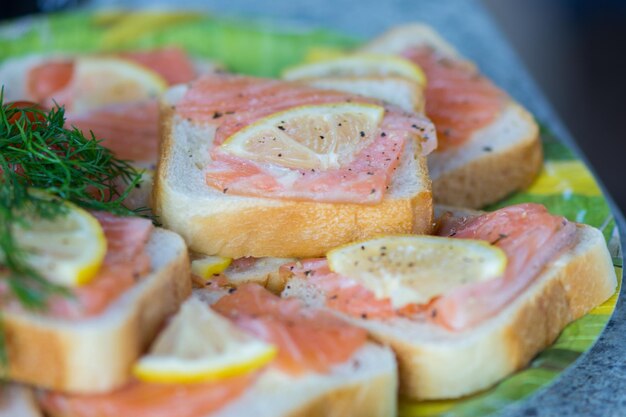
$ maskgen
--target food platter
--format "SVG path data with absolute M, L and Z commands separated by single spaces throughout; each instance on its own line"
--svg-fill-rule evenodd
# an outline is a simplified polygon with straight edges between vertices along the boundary
M 322 29 L 303 29 L 292 24 L 281 28 L 267 23 L 188 12 L 167 13 L 163 12 L 142 12 L 128 13 L 108 12 L 80 12 L 25 19 L 0 25 L 0 60 L 28 53 L 57 51 L 86 52 L 126 50 L 149 48 L 167 45 L 179 45 L 193 55 L 219 61 L 232 71 L 259 76 L 276 76 L 286 66 L 338 55 L 360 43 L 360 39 L 349 34 Z M 520 371 L 488 390 L 470 397 L 452 401 L 418 402 L 401 402 L 400 416 L 463 416 L 491 414 L 510 404 L 521 401 L 552 382 L 596 342 L 616 308 L 618 289 L 616 294 L 589 314 L 567 326 L 554 345 L 535 358 L 528 368 Z M 556 132 L 540 118 L 545 162 L 541 174 L 527 190 L 515 194 L 491 207 L 496 208 L 521 202 L 535 202 L 543 204 L 554 214 L 561 214 L 574 221 L 587 223 L 600 229 L 608 242 L 619 283 L 622 275 L 622 260 L 617 226 L 608 203 L 590 171 L 574 152 L 560 141 L 560 132 Z

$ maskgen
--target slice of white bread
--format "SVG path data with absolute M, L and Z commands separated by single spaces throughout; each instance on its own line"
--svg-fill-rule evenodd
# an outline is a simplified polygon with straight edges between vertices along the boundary
M 384 233 L 426 233 L 432 229 L 432 198 L 425 160 L 420 154 L 418 145 L 412 141 L 406 147 L 383 202 L 373 205 L 309 202 L 227 195 L 208 186 L 205 181 L 203 169 L 210 161 L 209 148 L 215 133 L 215 126 L 194 124 L 177 116 L 173 108 L 188 88 L 181 85 L 171 89 L 165 94 L 162 109 L 163 135 L 153 197 L 155 211 L 164 226 L 181 234 L 192 251 L 235 258 L 248 256 L 261 257 L 312 257 L 324 255 L 326 251 L 338 245 Z
M 147 250 L 150 256 L 152 273 L 140 278 L 139 282 L 110 304 L 103 313 L 89 318 L 73 320 L 48 317 L 43 313 L 4 310 L 2 314 L 9 365 L 7 378 L 55 390 L 82 393 L 106 392 L 121 386 L 127 382 L 134 362 L 153 339 L 165 319 L 176 311 L 182 301 L 190 294 L 191 288 L 187 250 L 182 239 L 175 233 L 161 229 L 154 229 L 147 245 Z
M 532 116 L 520 105 L 510 99 L 495 121 L 489 125 L 475 132 L 467 142 L 456 148 L 433 152 L 428 158 L 428 165 L 433 187 L 433 195 L 436 203 L 467 207 L 478 208 L 497 201 L 509 194 L 528 186 L 540 169 L 542 162 L 542 152 L 538 127 Z M 368 52 L 391 54 L 400 54 L 408 48 L 422 45 L 431 47 L 446 56 L 459 60 L 463 60 L 453 47 L 444 40 L 431 28 L 422 24 L 406 24 L 392 29 L 364 46 L 362 50 Z
M 568 323 L 582 316 L 611 296 L 616 288 L 616 276 L 603 235 L 596 228 L 578 224 L 575 245 L 549 264 L 531 286 L 495 316 L 468 330 L 453 332 L 426 321 L 419 322 L 401 317 L 385 320 L 355 318 L 339 313 L 342 318 L 369 331 L 372 338 L 390 347 L 395 351 L 399 366 L 400 382 L 400 393 L 409 398 L 421 400 L 455 398 L 470 394 L 489 387 L 513 372 L 526 366 L 535 355 L 553 342 Z M 291 279 L 282 296 L 296 296 L 314 305 L 325 304 L 320 291 L 301 279 Z
M 0 417 L 42 417 L 42 414 L 36 402 L 35 395 L 31 389 L 22 385 L 10 383 L 3 383 L 2 387 L 0 387 Z
M 324 89 L 342 91 L 346 92 L 374 98 L 396 105 L 403 110 L 412 112 L 423 113 L 424 109 L 424 99 L 423 90 L 418 83 L 398 76 L 347 76 L 343 77 L 320 77 L 303 79 L 301 82 L 314 87 Z

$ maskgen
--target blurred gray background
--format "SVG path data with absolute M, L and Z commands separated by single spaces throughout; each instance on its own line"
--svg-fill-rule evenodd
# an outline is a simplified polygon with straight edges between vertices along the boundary
M 507 37 L 582 149 L 623 212 L 626 208 L 626 76 L 626 1 L 618 0 L 482 0 L 483 5 L 489 10 L 502 31 Z

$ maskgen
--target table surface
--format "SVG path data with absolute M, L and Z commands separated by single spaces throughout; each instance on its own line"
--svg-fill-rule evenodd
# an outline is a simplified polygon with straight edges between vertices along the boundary
M 278 25 L 304 25 L 312 27 L 323 27 L 359 36 L 369 37 L 380 33 L 389 27 L 403 22 L 424 21 L 434 26 L 466 56 L 478 63 L 481 70 L 523 104 L 559 138 L 575 150 L 580 158 L 586 161 L 572 138 L 559 119 L 489 15 L 476 0 L 317 0 L 309 2 L 293 0 L 179 0 L 175 3 L 180 7 L 214 11 L 220 14 L 265 19 Z M 626 380 L 626 306 L 621 296 L 614 315 L 594 347 L 564 372 L 547 388 L 536 393 L 524 402 L 507 407 L 497 415 L 504 417 L 523 416 L 626 416 L 626 389 L 622 388 Z M 156 0 L 92 0 L 88 7 L 95 7 L 116 5 L 122 7 L 153 7 L 160 4 L 167 7 L 168 3 Z M 621 231 L 626 230 L 624 218 L 608 198 Z M 625 234 L 621 235 L 621 243 L 624 248 Z

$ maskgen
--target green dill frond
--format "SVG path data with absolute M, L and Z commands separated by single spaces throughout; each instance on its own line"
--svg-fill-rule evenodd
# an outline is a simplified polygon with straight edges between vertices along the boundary
M 7 164 L 13 168 L 8 173 L 23 186 L 41 189 L 64 200 L 70 201 L 86 209 L 106 211 L 121 215 L 135 215 L 136 212 L 125 207 L 123 201 L 141 179 L 141 174 L 126 161 L 118 159 L 93 136 L 87 137 L 77 129 L 67 129 L 64 125 L 64 108 L 58 107 L 47 113 L 31 109 L 12 110 L 3 105 L 0 127 L 0 153 Z M 34 112 L 44 118 L 43 122 L 29 120 L 28 112 Z M 12 124 L 7 122 L 7 116 L 12 117 L 16 111 L 20 113 L 19 121 Z
M 13 296 L 26 307 L 38 309 L 45 307 L 48 297 L 53 294 L 70 295 L 69 289 L 50 283 L 27 263 L 28 254 L 17 245 L 14 233 L 16 226 L 28 227 L 27 219 L 34 216 L 49 219 L 63 215 L 66 209 L 62 202 L 68 201 L 88 210 L 104 211 L 123 216 L 140 215 L 144 209 L 132 210 L 124 206 L 124 200 L 141 179 L 142 174 L 126 161 L 118 159 L 91 134 L 87 136 L 77 129 L 65 127 L 65 110 L 58 106 L 47 112 L 36 107 L 19 109 L 3 103 L 0 92 L 0 277 L 4 279 Z

